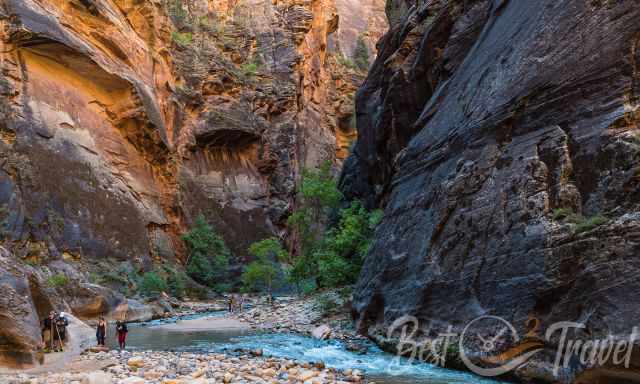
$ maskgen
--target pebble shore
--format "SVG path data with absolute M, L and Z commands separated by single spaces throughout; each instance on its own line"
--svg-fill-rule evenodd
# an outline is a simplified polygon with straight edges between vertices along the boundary
M 103 369 L 86 372 L 66 372 L 34 375 L 20 374 L 10 377 L 0 377 L 0 382 L 10 384 L 112 384 L 202 384 L 225 383 L 294 383 L 315 384 L 334 383 L 343 384 L 364 382 L 363 374 L 356 370 L 341 371 L 325 367 L 322 362 L 303 362 L 259 356 L 262 352 L 258 350 L 244 355 L 234 356 L 222 354 L 206 354 L 166 352 L 122 352 L 117 351 L 93 353 L 88 352 L 78 357 L 77 364 L 87 361 L 94 363 L 102 363 Z

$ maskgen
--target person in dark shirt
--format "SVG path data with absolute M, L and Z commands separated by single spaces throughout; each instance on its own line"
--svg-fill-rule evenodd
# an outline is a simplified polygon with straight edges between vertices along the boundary
M 98 346 L 105 346 L 105 341 L 107 330 L 107 323 L 104 317 L 100 317 L 99 320 L 96 330 L 96 336 L 98 344 Z
M 54 336 L 53 331 L 53 327 L 55 320 L 55 312 L 51 311 L 48 317 L 44 319 L 42 327 L 42 337 L 45 347 L 45 351 L 49 351 L 53 349 L 53 338 Z

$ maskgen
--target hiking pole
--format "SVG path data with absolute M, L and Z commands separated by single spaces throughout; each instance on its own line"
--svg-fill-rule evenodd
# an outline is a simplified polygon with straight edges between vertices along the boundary
M 63 346 L 63 342 L 59 332 L 59 329 L 56 323 L 55 327 L 56 331 L 57 338 L 58 336 L 59 347 L 60 351 L 64 352 Z

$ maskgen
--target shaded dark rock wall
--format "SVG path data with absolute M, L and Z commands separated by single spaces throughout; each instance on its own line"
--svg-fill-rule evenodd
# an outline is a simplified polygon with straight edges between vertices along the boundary
M 354 297 L 355 315 L 363 332 L 375 333 L 402 315 L 416 315 L 424 326 L 443 330 L 448 323 L 460 327 L 473 318 L 484 314 L 500 315 L 521 328 L 529 316 L 541 318 L 543 327 L 559 320 L 586 322 L 589 335 L 627 335 L 640 313 L 640 302 L 634 293 L 639 288 L 640 215 L 638 193 L 640 147 L 637 110 L 638 52 L 638 10 L 636 2 L 532 1 L 427 1 L 409 9 L 379 43 L 379 55 L 357 97 L 358 141 L 353 155 L 346 163 L 341 182 L 346 195 L 385 207 L 385 214 L 359 280 Z M 563 220 L 557 214 L 560 207 L 583 217 Z M 603 225 L 580 226 L 593 217 L 606 218 Z

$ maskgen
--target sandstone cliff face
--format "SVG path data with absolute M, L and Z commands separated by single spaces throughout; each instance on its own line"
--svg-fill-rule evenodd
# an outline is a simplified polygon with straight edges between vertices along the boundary
M 340 12 L 332 0 L 239 1 L 81 0 L 3 0 L 0 9 L 0 218 L 4 246 L 0 278 L 4 290 L 13 293 L 0 303 L 0 322 L 23 324 L 10 332 L 3 326 L 0 338 L 13 346 L 14 355 L 1 358 L 20 363 L 32 363 L 34 346 L 39 340 L 36 320 L 52 307 L 69 310 L 88 318 L 109 311 L 123 301 L 122 296 L 86 281 L 92 272 L 114 272 L 119 261 L 144 271 L 156 263 L 176 263 L 184 260 L 184 249 L 179 237 L 199 213 L 207 216 L 240 259 L 244 258 L 248 243 L 272 234 L 281 235 L 283 221 L 291 208 L 299 169 L 330 159 L 339 167 L 355 134 L 353 124 L 353 94 L 363 75 L 336 62 L 337 47 L 351 46 L 358 34 L 379 36 L 386 27 L 380 15 L 366 25 L 350 26 L 351 34 L 333 37 L 340 28 Z M 45 285 L 46 277 L 63 272 L 72 280 L 67 290 Z M 368 1 L 368 14 L 383 13 L 383 8 Z M 351 2 L 349 10 L 357 9 L 358 2 Z
M 374 334 L 402 315 L 417 315 L 424 329 L 443 330 L 450 324 L 459 329 L 472 319 L 487 314 L 502 316 L 521 329 L 531 316 L 542 319 L 541 329 L 558 320 L 585 322 L 587 337 L 628 336 L 640 312 L 638 268 L 640 229 L 638 94 L 638 7 L 635 1 L 428 1 L 417 3 L 389 0 L 386 9 L 392 27 L 379 44 L 379 54 L 356 98 L 358 139 L 353 156 L 347 160 L 341 182 L 345 193 L 386 209 L 356 290 L 353 309 L 362 331 Z

